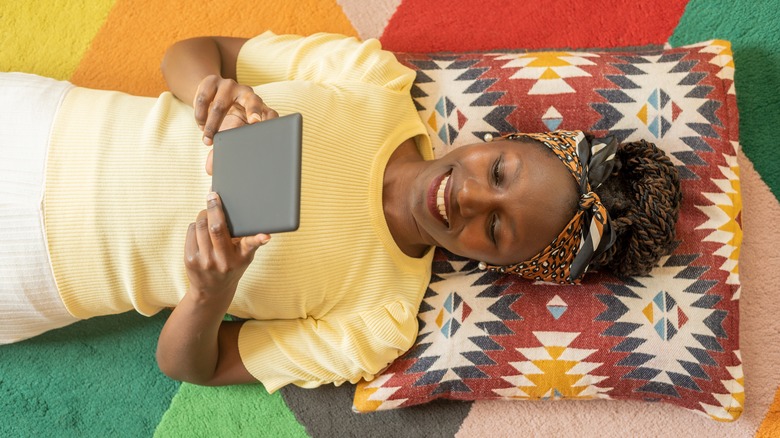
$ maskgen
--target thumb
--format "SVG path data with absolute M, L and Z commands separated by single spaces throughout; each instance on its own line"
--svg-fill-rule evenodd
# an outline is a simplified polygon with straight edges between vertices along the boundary
M 205 168 L 208 175 L 212 175 L 213 171 L 213 151 L 214 153 L 213 147 L 209 152 L 206 161 Z
M 267 234 L 261 233 L 256 235 L 246 237 L 241 240 L 241 245 L 242 253 L 246 255 L 250 254 L 256 251 L 259 247 L 264 245 L 270 241 L 271 236 Z

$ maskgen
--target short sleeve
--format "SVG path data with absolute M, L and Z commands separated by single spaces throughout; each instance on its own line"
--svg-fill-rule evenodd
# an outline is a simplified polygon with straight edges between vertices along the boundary
M 293 35 L 277 35 L 271 32 L 267 32 L 247 41 L 239 52 L 237 63 L 237 76 L 240 83 L 255 86 L 274 82 L 296 80 L 319 82 L 357 81 L 368 83 L 400 91 L 409 91 L 416 74 L 410 69 L 400 64 L 392 53 L 382 50 L 380 42 L 374 38 L 361 42 L 355 38 L 336 34 L 320 33 L 305 37 Z
M 265 385 L 266 391 L 273 392 L 288 384 L 309 388 L 329 383 L 340 384 L 346 382 L 355 383 L 362 379 L 369 380 L 412 346 L 417 334 L 418 326 L 413 306 L 404 302 L 394 302 L 371 311 L 335 318 L 318 320 L 310 317 L 305 319 L 261 321 L 251 320 L 245 323 L 239 335 L 239 350 L 243 363 L 251 374 Z

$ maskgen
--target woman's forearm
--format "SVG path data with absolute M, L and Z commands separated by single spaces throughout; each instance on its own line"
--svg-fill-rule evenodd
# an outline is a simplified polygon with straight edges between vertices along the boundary
M 157 359 L 160 369 L 167 375 L 174 379 L 204 385 L 211 384 L 218 366 L 219 356 L 219 329 L 233 294 L 229 293 L 219 297 L 201 297 L 193 291 L 189 291 L 170 315 L 162 331 L 158 342 Z
M 246 41 L 246 38 L 216 37 L 199 37 L 180 41 L 171 46 L 167 51 L 162 61 L 161 70 L 171 92 L 185 103 L 192 105 L 198 86 L 203 79 L 211 75 L 216 75 L 223 78 L 236 80 L 236 65 L 238 54 Z
M 192 105 L 197 88 L 202 79 L 210 75 L 222 75 L 222 63 L 219 48 L 215 40 L 209 37 L 203 37 L 179 41 L 168 49 L 162 61 L 161 70 L 170 90 L 174 95 L 187 104 Z

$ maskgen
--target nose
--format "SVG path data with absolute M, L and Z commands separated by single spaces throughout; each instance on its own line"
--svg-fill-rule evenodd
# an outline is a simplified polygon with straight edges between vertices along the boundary
M 497 200 L 496 193 L 488 187 L 473 178 L 469 178 L 464 181 L 461 188 L 458 192 L 456 196 L 461 216 L 465 218 L 469 218 L 493 209 Z

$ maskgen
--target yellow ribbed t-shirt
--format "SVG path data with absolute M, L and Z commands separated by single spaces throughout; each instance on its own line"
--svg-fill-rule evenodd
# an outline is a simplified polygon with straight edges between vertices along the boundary
M 433 159 L 431 145 L 409 95 L 415 73 L 398 63 L 375 39 L 364 42 L 328 33 L 308 37 L 278 36 L 268 32 L 248 41 L 240 52 L 237 68 L 239 82 L 249 84 L 279 115 L 301 112 L 304 118 L 300 230 L 276 235 L 260 251 L 243 277 L 229 312 L 247 320 L 239 336 L 239 351 L 246 368 L 271 391 L 290 383 L 306 387 L 370 378 L 412 345 L 417 333 L 416 313 L 429 279 L 433 251 L 420 258 L 407 257 L 397 247 L 386 224 L 382 207 L 382 179 L 389 156 L 405 139 L 414 138 L 424 159 Z M 84 318 L 133 310 L 148 315 L 177 304 L 188 288 L 182 254 L 187 228 L 204 205 L 211 181 L 203 168 L 208 149 L 203 145 L 190 108 L 166 92 L 157 98 L 137 97 L 115 92 L 75 88 L 68 93 L 55 120 L 46 173 L 45 226 L 55 279 L 67 309 L 76 317 Z

